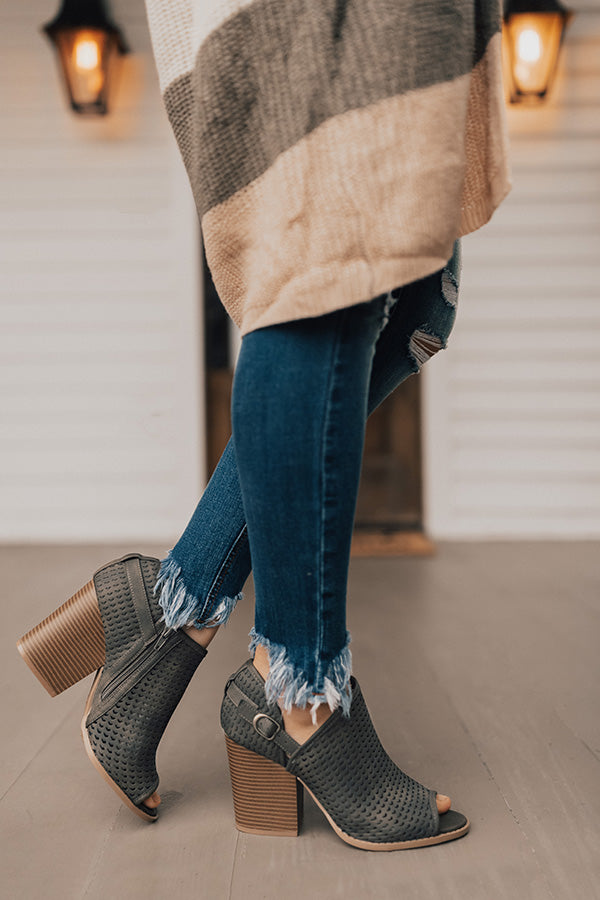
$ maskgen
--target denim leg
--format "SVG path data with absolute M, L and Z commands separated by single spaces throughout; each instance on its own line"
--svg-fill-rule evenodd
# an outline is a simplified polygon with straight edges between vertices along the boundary
M 374 350 L 390 300 L 383 295 L 373 300 L 325 315 L 258 329 L 243 336 L 233 387 L 232 406 L 233 435 L 252 558 L 255 593 L 255 620 L 250 651 L 259 643 L 269 647 L 270 671 L 265 688 L 268 699 L 273 702 L 281 695 L 285 706 L 311 704 L 313 714 L 323 701 L 349 712 L 351 667 L 346 626 L 346 591 L 352 532 L 362 459 L 368 396 Z
M 242 594 L 242 588 L 252 570 L 245 518 L 232 439 L 230 439 L 188 524 L 181 537 L 162 562 L 154 592 L 161 590 L 160 601 L 167 626 L 175 628 L 190 624 L 200 628 L 226 623 Z
M 165 621 L 171 628 L 192 624 L 201 627 L 225 623 L 242 594 L 242 589 L 251 571 L 251 557 L 233 439 L 230 439 L 188 525 L 177 543 L 162 561 L 155 591 L 161 589 L 160 602 L 165 612 Z M 383 309 L 382 330 L 377 343 L 372 365 L 367 407 L 369 414 L 405 379 L 419 370 L 424 355 L 414 355 L 415 341 L 410 342 L 414 331 L 439 337 L 439 348 L 445 347 L 454 319 L 460 272 L 460 242 L 456 241 L 452 258 L 441 271 L 389 293 Z

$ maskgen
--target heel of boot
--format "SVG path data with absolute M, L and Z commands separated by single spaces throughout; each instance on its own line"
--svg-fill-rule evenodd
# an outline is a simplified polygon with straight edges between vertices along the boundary
M 302 822 L 303 802 L 303 787 L 298 780 L 279 765 L 237 744 L 225 736 L 231 779 L 236 827 L 241 831 L 255 834 L 297 836 Z
M 17 647 L 24 660 L 51 696 L 55 696 L 103 665 L 105 658 L 105 641 L 93 579 L 40 623 L 17 641 Z

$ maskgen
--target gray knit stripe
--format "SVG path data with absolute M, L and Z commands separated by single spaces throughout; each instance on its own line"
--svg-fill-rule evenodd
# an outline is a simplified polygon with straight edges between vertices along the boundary
M 498 4 L 483 0 L 456 0 L 447 4 L 422 0 L 286 0 L 285 4 L 269 0 L 255 0 L 210 33 L 197 52 L 194 70 L 175 79 L 164 91 L 164 102 L 192 184 L 200 217 L 266 172 L 277 157 L 331 117 L 374 104 L 380 100 L 452 80 L 471 71 L 484 54 L 490 40 L 501 28 Z M 404 56 L 400 48 L 411 47 Z

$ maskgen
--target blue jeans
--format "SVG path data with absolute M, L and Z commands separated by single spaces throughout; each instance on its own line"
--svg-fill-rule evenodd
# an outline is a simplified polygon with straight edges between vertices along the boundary
M 324 702 L 348 715 L 351 701 L 349 633 L 346 628 L 346 594 L 350 549 L 363 452 L 366 418 L 395 388 L 437 351 L 444 348 L 455 320 L 460 268 L 460 244 L 457 240 L 451 259 L 441 271 L 374 299 L 321 316 L 256 329 L 243 337 L 234 378 L 232 397 L 232 435 L 184 533 L 162 562 L 157 585 L 167 627 L 193 624 L 200 628 L 227 622 L 252 568 L 255 588 L 255 619 L 249 651 L 261 644 L 269 649 L 270 671 L 264 690 L 270 703 L 278 699 L 286 707 L 310 704 L 314 722 L 316 708 Z

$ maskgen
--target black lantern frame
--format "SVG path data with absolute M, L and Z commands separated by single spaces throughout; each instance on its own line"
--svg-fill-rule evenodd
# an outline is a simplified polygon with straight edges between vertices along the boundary
M 504 38 L 510 86 L 510 103 L 527 101 L 540 102 L 546 97 L 554 79 L 560 51 L 567 27 L 574 16 L 573 11 L 569 10 L 558 0 L 504 0 Z M 516 45 L 522 43 L 521 53 Z
M 62 0 L 61 8 L 55 18 L 43 26 L 42 30 L 48 37 L 57 51 L 63 80 L 71 108 L 77 113 L 87 115 L 105 115 L 108 111 L 109 88 L 117 57 L 130 51 L 121 30 L 109 19 L 103 0 Z

